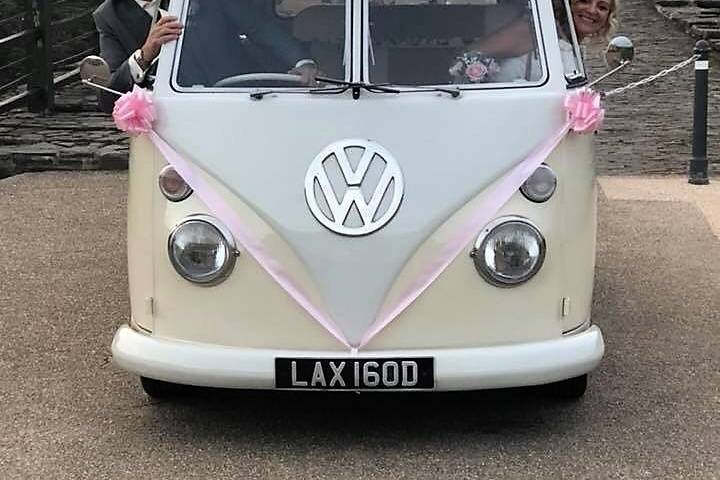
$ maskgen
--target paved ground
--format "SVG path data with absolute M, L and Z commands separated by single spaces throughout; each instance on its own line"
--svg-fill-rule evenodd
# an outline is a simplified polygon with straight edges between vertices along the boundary
M 0 325 L 0 476 L 4 479 L 191 478 L 323 478 L 332 479 L 387 478 L 638 479 L 720 479 L 720 295 L 720 244 L 698 206 L 680 201 L 647 201 L 635 191 L 633 200 L 623 200 L 626 179 L 601 179 L 607 197 L 601 203 L 594 319 L 605 332 L 608 353 L 592 377 L 589 392 L 580 403 L 563 403 L 547 398 L 537 389 L 438 395 L 322 395 L 199 391 L 197 396 L 178 402 L 153 403 L 144 396 L 136 379 L 109 363 L 109 346 L 114 329 L 128 317 L 124 231 L 125 173 L 70 173 L 23 174 L 0 181 Z M 668 178 L 638 189 L 647 192 L 681 190 L 682 179 Z M 717 183 L 693 192 L 697 198 L 719 194 Z
M 691 202 L 705 218 L 716 237 L 720 238 L 720 186 L 715 181 L 710 187 L 698 187 L 687 182 L 687 176 L 641 177 L 608 177 L 600 178 L 599 182 L 606 197 L 611 200 L 651 201 L 674 202 Z

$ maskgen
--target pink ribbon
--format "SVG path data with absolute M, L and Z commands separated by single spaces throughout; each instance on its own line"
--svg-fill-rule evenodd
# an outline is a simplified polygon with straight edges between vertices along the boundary
M 566 122 L 557 132 L 536 148 L 523 160 L 510 169 L 495 185 L 471 214 L 469 219 L 457 235 L 442 248 L 424 270 L 406 290 L 396 305 L 382 311 L 363 336 L 359 345 L 352 346 L 337 325 L 326 315 L 314 306 L 302 289 L 294 283 L 284 269 L 244 227 L 241 220 L 222 198 L 199 177 L 195 175 L 191 166 L 151 128 L 156 116 L 152 99 L 147 91 L 136 86 L 133 90 L 121 96 L 116 102 L 113 115 L 118 128 L 131 134 L 147 134 L 154 145 L 220 221 L 230 229 L 236 240 L 287 293 L 322 326 L 337 339 L 354 352 L 365 345 L 422 294 L 473 239 L 558 145 L 570 130 L 579 133 L 588 133 L 600 128 L 605 114 L 600 104 L 600 95 L 588 89 L 582 89 L 568 95 L 564 102 L 567 118 Z
M 566 96 L 564 104 L 567 114 L 567 120 L 571 129 L 578 133 L 586 133 L 598 130 L 601 126 L 604 119 L 604 110 L 601 106 L 599 94 L 589 89 L 581 89 Z
M 151 127 L 155 117 L 155 112 L 151 97 L 147 91 L 136 86 L 133 90 L 121 96 L 116 102 L 113 113 L 117 128 L 134 135 L 145 133 L 168 162 L 193 190 L 215 216 L 230 229 L 235 239 L 282 288 L 327 331 L 348 348 L 353 348 L 342 332 L 332 320 L 317 308 L 313 304 L 304 292 L 292 280 L 285 270 L 245 228 L 240 218 L 218 193 L 213 189 L 199 176 L 195 174 L 191 165 L 159 136 Z
M 472 213 L 469 219 L 456 236 L 446 243 L 442 249 L 437 252 L 433 259 L 402 295 L 400 300 L 394 307 L 380 313 L 379 317 L 364 334 L 360 343 L 359 347 L 365 346 L 371 339 L 391 322 L 424 292 L 462 251 L 495 216 L 502 207 L 547 157 L 565 136 L 569 128 L 568 122 L 556 134 L 537 148 L 524 160 L 511 169 L 505 176 L 500 179 L 494 188 L 483 200 Z
M 122 95 L 115 103 L 112 114 L 117 128 L 132 135 L 144 134 L 152 131 L 152 125 L 156 118 L 156 113 L 150 93 L 137 85 L 134 85 L 133 90 Z
M 424 270 L 406 290 L 396 305 L 381 312 L 377 319 L 364 334 L 358 348 L 365 346 L 378 333 L 390 323 L 422 294 L 438 277 L 447 267 L 492 219 L 530 176 L 544 161 L 563 139 L 569 130 L 579 133 L 591 132 L 600 128 L 604 117 L 604 111 L 600 106 L 600 95 L 590 90 L 583 89 L 567 95 L 564 104 L 568 120 L 557 132 L 536 148 L 522 161 L 516 165 L 496 183 L 492 191 L 488 193 L 472 213 L 469 219 L 456 236 L 446 243 Z
M 381 312 L 377 319 L 364 334 L 358 348 L 365 346 L 372 338 L 390 323 L 422 294 L 489 222 L 530 176 L 544 161 L 563 139 L 570 129 L 578 133 L 592 132 L 600 128 L 604 117 L 604 111 L 600 106 L 600 95 L 590 90 L 582 89 L 567 96 L 564 103 L 567 115 L 567 121 L 556 133 L 536 148 L 522 161 L 516 165 L 498 181 L 492 191 L 488 193 L 472 213 L 469 219 L 456 236 L 446 243 L 424 270 L 407 289 L 395 306 Z

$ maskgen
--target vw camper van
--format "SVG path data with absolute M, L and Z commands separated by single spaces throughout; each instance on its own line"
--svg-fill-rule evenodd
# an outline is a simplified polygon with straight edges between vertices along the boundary
M 559 9 L 568 9 L 567 1 L 533 0 L 174 0 L 169 9 L 186 25 L 180 40 L 163 46 L 151 94 L 158 114 L 153 129 L 168 147 L 164 151 L 146 135 L 132 137 L 129 168 L 128 251 L 131 318 L 116 334 L 111 348 L 115 364 L 139 376 L 148 395 L 162 396 L 176 384 L 249 389 L 384 391 L 469 390 L 551 384 L 563 395 L 576 398 L 585 392 L 588 373 L 600 363 L 605 347 L 600 329 L 591 320 L 596 228 L 596 193 L 592 135 L 568 134 L 507 202 L 494 200 L 500 178 L 563 125 L 565 95 L 588 84 L 578 41 L 559 32 Z M 527 29 L 504 54 L 484 52 L 484 41 L 507 27 Z M 170 159 L 179 157 L 191 167 L 193 181 L 180 175 Z M 480 208 L 489 216 L 481 226 L 473 223 Z

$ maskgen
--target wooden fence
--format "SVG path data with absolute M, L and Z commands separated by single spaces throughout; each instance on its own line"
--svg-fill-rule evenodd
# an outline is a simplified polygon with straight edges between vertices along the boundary
M 79 79 L 77 64 L 81 59 L 98 51 L 97 33 L 94 27 L 91 14 L 99 1 L 88 0 L 79 2 L 70 0 L 18 0 L 20 10 L 0 18 L 0 113 L 26 105 L 30 111 L 52 113 L 54 109 L 55 90 Z

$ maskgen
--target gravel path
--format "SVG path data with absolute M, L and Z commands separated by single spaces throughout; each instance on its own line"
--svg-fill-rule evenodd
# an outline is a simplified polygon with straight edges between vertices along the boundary
M 0 344 L 0 469 L 2 480 L 49 479 L 368 479 L 586 479 L 719 479 L 718 434 L 720 427 L 720 296 L 716 295 L 720 271 L 720 244 L 697 208 L 685 202 L 608 200 L 601 196 L 593 320 L 603 329 L 607 346 L 603 362 L 591 376 L 589 389 L 582 401 L 566 403 L 544 397 L 541 388 L 444 394 L 336 395 L 271 392 L 220 392 L 201 390 L 179 401 L 155 402 L 143 394 L 136 377 L 118 369 L 109 360 L 112 334 L 129 316 L 124 226 L 127 174 L 116 172 L 54 172 L 22 175 L 0 181 L 0 232 L 0 318 L 3 328 Z

